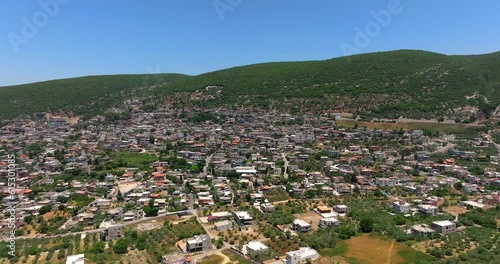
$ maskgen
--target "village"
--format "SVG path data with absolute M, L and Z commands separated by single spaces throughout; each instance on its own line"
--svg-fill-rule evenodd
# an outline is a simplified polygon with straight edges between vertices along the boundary
M 500 201 L 500 147 L 486 131 L 480 129 L 457 133 L 447 133 L 424 129 L 386 129 L 341 125 L 342 114 L 287 114 L 254 109 L 151 108 L 138 100 L 127 100 L 124 109 L 112 108 L 104 115 L 84 121 L 64 114 L 40 113 L 31 118 L 17 119 L 0 128 L 0 189 L 3 195 L 0 228 L 7 243 L 9 230 L 15 230 L 15 239 L 27 245 L 32 242 L 71 239 L 70 248 L 47 248 L 16 245 L 24 253 L 15 258 L 23 263 L 106 263 L 106 252 L 125 263 L 284 263 L 288 264 L 311 263 L 329 255 L 327 250 L 364 233 L 376 232 L 398 242 L 417 241 L 410 248 L 425 256 L 440 259 L 457 256 L 478 247 L 473 242 L 466 248 L 431 247 L 441 237 L 498 227 L 475 216 L 498 208 Z M 169 232 L 177 241 L 159 239 L 161 246 L 141 256 L 141 234 Z M 13 176 L 9 169 L 9 159 L 15 155 L 15 187 L 10 183 Z M 133 253 L 136 259 L 128 261 L 120 256 Z M 498 230 L 487 239 L 498 239 Z M 92 236 L 88 244 L 78 241 Z M 16 208 L 11 218 L 8 208 Z

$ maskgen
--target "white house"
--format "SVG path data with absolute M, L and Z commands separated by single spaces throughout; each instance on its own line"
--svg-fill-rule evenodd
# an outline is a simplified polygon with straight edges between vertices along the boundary
M 286 264 L 298 264 L 303 263 L 308 259 L 314 260 L 318 258 L 319 256 L 318 252 L 315 250 L 311 248 L 307 247 L 301 247 L 299 250 L 287 252 L 286 255 Z
M 395 201 L 393 204 L 393 209 L 398 212 L 404 213 L 408 213 L 410 209 L 410 204 L 406 202 L 402 201 Z
M 260 252 L 265 252 L 269 251 L 269 247 L 259 241 L 251 241 L 245 246 L 247 254 L 254 254 Z
M 84 264 L 84 254 L 80 254 L 76 255 L 71 255 L 67 257 L 66 264 Z

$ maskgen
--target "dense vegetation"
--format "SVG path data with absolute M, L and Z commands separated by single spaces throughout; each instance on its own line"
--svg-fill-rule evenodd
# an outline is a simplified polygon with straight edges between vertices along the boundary
M 8 254 L 7 242 L 0 242 L 0 262 L 10 257 L 11 263 L 16 263 L 20 258 L 23 263 L 31 263 L 26 261 L 30 256 L 34 263 L 63 263 L 64 259 L 69 255 L 84 253 L 87 260 L 93 263 L 117 263 L 121 261 L 123 263 L 160 263 L 162 255 L 172 253 L 178 251 L 174 244 L 179 240 L 205 233 L 203 228 L 194 218 L 187 220 L 175 225 L 166 220 L 162 227 L 158 229 L 141 232 L 131 229 L 126 229 L 124 237 L 110 243 L 108 248 L 101 239 L 99 233 L 91 234 L 87 234 L 84 239 L 81 235 L 71 235 L 48 238 L 18 239 L 16 242 L 16 256 L 12 259 Z M 137 256 L 141 256 L 148 261 L 137 262 Z
M 89 116 L 101 113 L 109 107 L 118 105 L 133 94 L 150 95 L 156 103 L 160 98 L 181 106 L 187 104 L 202 106 L 232 106 L 271 107 L 293 112 L 330 110 L 356 112 L 365 120 L 375 117 L 441 118 L 448 117 L 461 122 L 470 122 L 480 118 L 488 118 L 500 103 L 500 52 L 490 54 L 469 56 L 452 56 L 422 51 L 401 50 L 397 51 L 372 53 L 320 61 L 266 63 L 232 68 L 190 77 L 175 74 L 95 76 L 60 80 L 0 88 L 0 100 L 4 103 L 0 107 L 2 119 L 8 119 L 23 114 L 59 110 Z M 474 106 L 480 109 L 478 113 L 471 114 L 457 107 Z M 192 116 L 193 121 L 214 120 L 208 115 Z M 142 87 L 152 88 L 138 91 Z M 168 85 L 151 86 L 159 83 Z
M 151 75 L 139 74 L 135 75 L 92 76 L 57 80 L 20 85 L 0 87 L 0 117 L 2 120 L 11 119 L 20 115 L 51 111 L 55 112 L 59 111 L 90 117 L 94 115 L 101 114 L 110 107 L 120 105 L 132 96 L 141 92 L 140 88 L 150 87 L 152 85 L 168 83 L 184 76 L 177 74 L 157 74 Z
M 372 116 L 397 117 L 401 116 L 430 118 L 453 115 L 460 118 L 461 112 L 452 113 L 453 108 L 466 105 L 472 105 L 481 108 L 483 117 L 489 114 L 500 102 L 500 53 L 474 56 L 451 56 L 421 51 L 398 50 L 398 51 L 373 53 L 351 56 L 349 60 L 342 58 L 320 61 L 268 63 L 233 68 L 181 79 L 163 89 L 164 93 L 184 92 L 184 103 L 189 102 L 200 105 L 240 105 L 281 108 L 293 111 L 308 110 L 328 110 L 356 112 Z

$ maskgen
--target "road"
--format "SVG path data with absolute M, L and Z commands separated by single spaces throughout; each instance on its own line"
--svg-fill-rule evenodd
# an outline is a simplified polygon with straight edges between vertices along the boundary
M 285 179 L 288 179 L 288 175 L 287 171 L 288 171 L 289 162 L 287 158 L 286 159 L 286 154 L 284 153 L 282 153 L 282 157 L 284 164 L 284 174 L 283 174 Z
M 498 151 L 498 157 L 500 157 L 500 144 L 499 144 L 493 140 L 493 137 L 491 135 L 492 132 L 490 131 L 489 130 L 487 134 L 485 134 L 485 138 L 490 141 L 494 144 Z
M 40 169 L 39 165 L 41 164 L 39 163 L 38 163 L 32 167 L 43 177 L 41 179 L 32 184 L 33 185 L 39 185 L 40 183 L 41 182 L 46 180 L 47 178 L 47 173 Z
M 455 145 L 457 144 L 448 143 L 446 146 L 442 147 L 438 147 L 436 150 L 436 151 L 429 153 L 429 155 L 434 155 L 449 152 L 447 151 L 457 146 Z
M 99 229 L 95 229 L 87 230 L 79 232 L 74 232 L 56 235 L 48 236 L 41 235 L 29 236 L 17 236 L 16 239 L 22 239 L 43 238 L 53 238 L 67 236 L 83 234 L 99 233 L 100 232 L 104 230 L 100 228 Z M 149 221 L 165 217 L 168 214 L 164 213 L 154 217 L 144 217 L 140 219 L 122 223 L 125 226 L 127 226 Z M 0 241 L 7 241 L 10 239 L 2 238 Z M 182 221 L 186 220 L 187 219 L 183 219 Z
M 213 154 L 210 154 L 205 160 L 205 166 L 203 168 L 203 174 L 206 175 L 208 174 L 208 171 L 209 165 L 213 156 Z

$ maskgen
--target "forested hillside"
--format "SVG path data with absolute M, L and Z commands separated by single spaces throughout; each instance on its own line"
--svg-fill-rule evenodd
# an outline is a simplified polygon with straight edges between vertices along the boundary
M 202 105 L 241 105 L 269 107 L 294 111 L 312 111 L 327 110 L 353 112 L 382 117 L 400 117 L 429 118 L 443 116 L 459 116 L 463 114 L 465 106 L 475 106 L 485 113 L 479 115 L 489 115 L 500 102 L 500 53 L 470 56 L 450 56 L 422 51 L 399 50 L 399 51 L 372 53 L 321 61 L 270 63 L 231 68 L 180 80 L 162 90 L 167 94 L 176 93 L 187 102 Z
M 218 106 L 243 106 L 273 108 L 292 112 L 307 111 L 315 112 L 322 111 L 348 112 L 370 117 L 396 118 L 401 116 L 411 118 L 452 118 L 458 121 L 471 122 L 478 118 L 489 119 L 500 104 L 500 52 L 485 55 L 451 56 L 423 51 L 399 50 L 395 51 L 364 54 L 321 61 L 287 62 L 267 63 L 237 67 L 194 76 L 174 74 L 93 76 L 5 87 L 0 87 L 0 116 L 3 120 L 26 114 L 44 111 L 60 111 L 89 116 L 101 113 L 135 95 L 149 96 L 159 103 L 168 99 L 177 105 Z
M 139 74 L 135 75 L 123 75 L 91 76 L 57 80 L 12 86 L 0 87 L 0 117 L 2 120 L 9 119 L 25 114 L 32 114 L 38 112 L 56 111 L 72 112 L 77 115 L 81 115 L 90 116 L 102 113 L 107 109 L 113 106 L 121 103 L 135 94 L 141 89 L 146 89 L 154 85 L 168 83 L 186 76 L 178 74 L 156 74 L 152 75 Z

